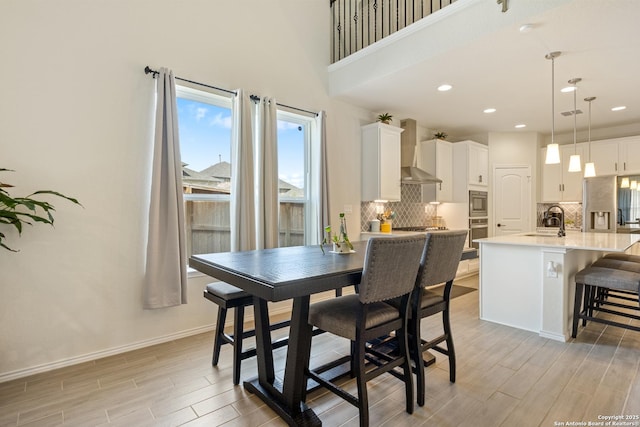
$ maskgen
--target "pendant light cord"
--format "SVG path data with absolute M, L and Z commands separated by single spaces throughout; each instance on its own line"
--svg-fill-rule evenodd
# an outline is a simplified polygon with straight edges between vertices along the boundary
M 591 162 L 590 152 L 591 136 L 591 100 L 589 100 L 589 115 L 588 134 L 588 154 L 589 162 Z
M 577 117 L 576 96 L 577 98 L 577 84 L 574 91 L 573 90 L 574 98 L 574 155 L 578 154 L 577 153 L 577 133 L 576 129 Z
M 552 119 L 551 140 L 552 145 L 554 142 L 555 116 L 555 112 L 554 91 L 555 91 L 554 86 L 554 77 L 555 73 L 554 69 L 555 65 L 555 57 L 553 56 L 551 57 L 552 63 L 552 86 L 551 84 L 552 106 L 551 110 L 552 112 Z
M 596 99 L 596 97 L 588 97 L 583 100 L 589 103 L 589 107 L 588 128 L 588 150 L 589 148 L 588 154 L 589 158 L 589 162 L 591 162 L 590 150 L 591 138 L 591 126 L 592 106 L 592 101 Z

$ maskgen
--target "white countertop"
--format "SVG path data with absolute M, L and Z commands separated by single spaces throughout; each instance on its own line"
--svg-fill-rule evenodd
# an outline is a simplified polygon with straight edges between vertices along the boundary
M 626 224 L 624 225 L 618 225 L 617 228 L 617 232 L 620 233 L 640 233 L 640 224 Z
M 569 249 L 593 250 L 615 252 L 623 252 L 640 240 L 640 234 L 604 233 L 586 233 L 575 231 L 567 231 L 565 237 L 558 237 L 555 233 L 534 232 L 506 235 L 473 240 L 474 242 L 507 245 L 535 246 L 540 247 L 553 247 Z
M 414 231 L 410 231 L 396 230 L 391 229 L 393 230 L 390 232 L 372 232 L 368 231 L 364 232 L 361 232 L 361 235 L 376 236 L 387 236 L 398 235 L 396 236 L 403 235 L 412 235 L 421 234 L 425 232 Z
M 415 231 L 393 230 L 393 228 L 391 232 L 361 232 L 361 238 L 365 237 L 382 236 L 403 236 L 411 235 L 424 234 L 428 232 L 422 231 Z M 477 249 L 472 247 L 463 247 L 463 254 L 466 253 L 462 258 L 463 259 L 477 258 Z M 429 233 L 434 233 L 448 231 L 453 231 L 451 230 L 430 230 Z

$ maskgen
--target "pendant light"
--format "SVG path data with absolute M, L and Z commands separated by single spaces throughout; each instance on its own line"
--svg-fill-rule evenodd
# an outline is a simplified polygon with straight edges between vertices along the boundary
M 584 176 L 585 178 L 590 177 L 595 177 L 596 175 L 595 167 L 594 162 L 591 161 L 590 153 L 591 139 L 591 102 L 597 98 L 595 97 L 588 97 L 583 100 L 589 103 L 589 107 L 588 130 L 588 162 L 585 163 L 585 167 Z
M 549 52 L 545 57 L 546 59 L 550 59 L 552 64 L 551 81 L 551 112 L 552 118 L 551 139 L 551 143 L 547 145 L 545 164 L 560 164 L 560 159 L 559 146 L 554 140 L 555 117 L 554 104 L 554 73 L 554 63 L 555 59 L 561 55 L 560 51 Z
M 620 188 L 629 188 L 630 186 L 630 182 L 628 177 L 623 177 L 621 181 L 621 185 Z
M 574 88 L 573 92 L 574 104 L 573 116 L 574 114 L 574 154 L 570 156 L 570 161 L 568 171 L 571 172 L 581 172 L 581 159 L 579 154 L 577 154 L 577 133 L 576 129 L 577 111 L 576 105 L 577 87 L 577 83 L 581 81 L 581 78 L 575 78 L 568 81 Z

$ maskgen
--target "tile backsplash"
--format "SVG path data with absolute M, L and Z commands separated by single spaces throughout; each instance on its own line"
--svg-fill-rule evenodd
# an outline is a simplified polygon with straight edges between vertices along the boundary
M 379 210 L 383 211 L 388 209 L 396 213 L 393 222 L 393 227 L 398 227 L 419 226 L 428 224 L 429 219 L 437 215 L 437 205 L 423 203 L 421 199 L 421 186 L 409 184 L 408 185 L 402 184 L 401 189 L 401 201 L 395 202 L 380 203 L 372 202 L 361 202 L 361 231 L 369 231 L 369 224 L 371 220 L 375 219 Z
M 438 205 L 434 205 L 422 202 L 422 193 L 420 185 L 403 184 L 401 188 L 401 200 L 397 202 L 378 203 L 374 202 L 361 202 L 360 211 L 360 231 L 369 231 L 369 222 L 377 217 L 377 211 L 389 209 L 396 214 L 393 224 L 394 227 L 407 227 L 423 225 L 429 225 L 429 220 L 438 214 Z M 566 216 L 565 221 L 567 228 L 582 228 L 582 203 L 558 203 L 564 210 Z M 543 220 L 544 214 L 553 203 L 538 203 L 536 206 L 536 227 L 544 227 Z
M 565 226 L 568 228 L 581 228 L 583 220 L 582 215 L 582 203 L 558 203 L 565 210 Z M 553 205 L 552 203 L 537 203 L 536 227 L 544 227 L 543 221 L 544 214 L 549 207 Z
M 407 185 L 403 184 L 401 187 L 401 201 L 395 202 L 380 203 L 372 202 L 361 202 L 361 231 L 369 231 L 369 224 L 371 220 L 376 219 L 377 212 L 388 209 L 396 213 L 393 222 L 393 227 L 403 227 L 429 225 L 429 220 L 437 215 L 437 205 L 428 204 L 421 201 L 421 185 Z M 581 203 L 558 203 L 563 207 L 566 216 L 565 221 L 566 228 L 581 228 L 583 223 Z M 538 203 L 536 211 L 536 227 L 544 227 L 543 220 L 545 212 L 553 203 Z

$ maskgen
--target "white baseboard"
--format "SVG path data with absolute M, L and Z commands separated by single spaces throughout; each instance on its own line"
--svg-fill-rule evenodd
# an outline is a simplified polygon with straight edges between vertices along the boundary
M 4 373 L 0 373 L 0 383 L 20 378 L 61 368 L 102 358 L 119 354 L 146 347 L 171 341 L 206 332 L 212 331 L 216 325 L 207 325 L 182 331 L 167 335 L 140 341 L 122 346 L 116 347 L 56 361 L 14 371 Z
M 0 383 L 33 375 L 98 359 L 119 354 L 146 347 L 171 341 L 214 330 L 216 324 L 212 324 L 178 332 L 121 346 L 56 361 L 0 374 Z M 290 308 L 288 304 L 284 303 L 275 303 L 270 306 L 269 315 L 274 316 L 290 313 Z M 245 317 L 245 322 L 249 322 L 253 321 L 253 315 L 250 311 Z M 315 301 L 329 298 L 324 295 L 319 295 L 313 300 Z M 234 319 L 228 317 L 225 325 L 231 325 Z

